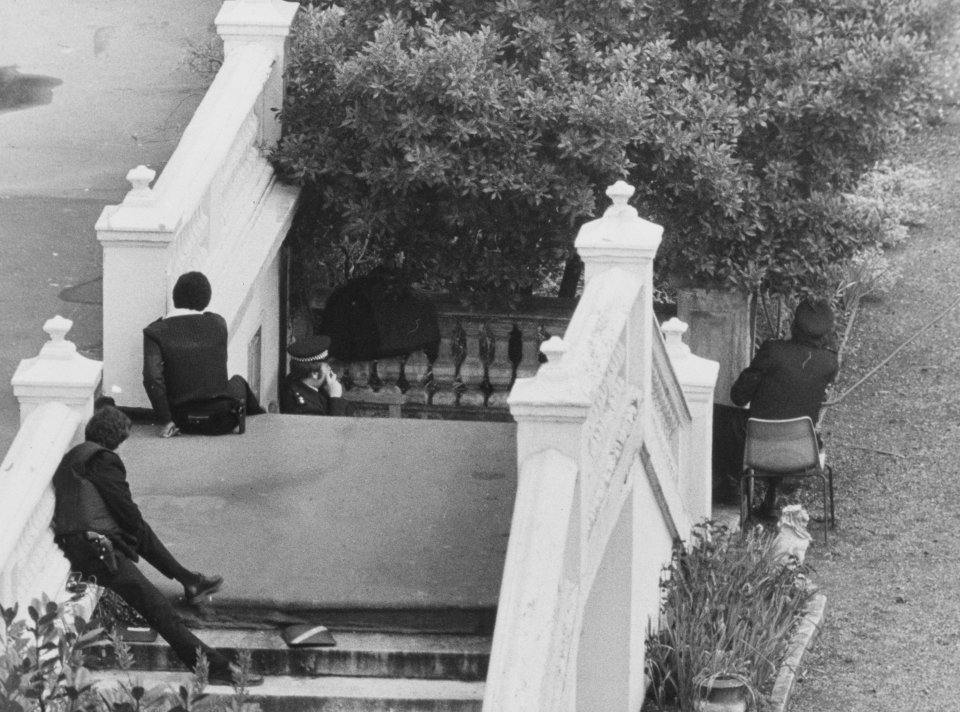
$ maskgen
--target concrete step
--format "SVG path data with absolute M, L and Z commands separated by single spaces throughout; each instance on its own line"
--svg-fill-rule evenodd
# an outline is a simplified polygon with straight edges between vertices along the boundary
M 258 704 L 261 712 L 480 712 L 482 705 L 484 683 L 447 680 L 416 680 L 397 678 L 321 677 L 309 678 L 282 676 L 267 676 L 262 685 L 248 690 L 251 701 Z M 140 685 L 147 689 L 149 698 L 160 694 L 157 687 L 174 696 L 179 686 L 188 684 L 193 677 L 186 672 L 96 671 L 97 689 L 109 700 L 116 693 L 120 700 L 127 699 L 122 692 L 113 692 L 124 686 Z M 228 702 L 235 693 L 227 686 L 208 686 L 204 693 Z
M 487 636 L 333 631 L 337 645 L 330 647 L 291 648 L 283 641 L 279 630 L 197 629 L 196 633 L 203 641 L 235 660 L 239 650 L 251 651 L 253 669 L 265 675 L 314 677 L 320 676 L 401 678 L 415 678 L 429 680 L 483 681 L 486 677 L 491 641 Z M 136 670 L 175 671 L 184 669 L 162 638 L 153 643 L 129 643 Z M 112 660 L 112 650 L 104 649 L 105 660 Z

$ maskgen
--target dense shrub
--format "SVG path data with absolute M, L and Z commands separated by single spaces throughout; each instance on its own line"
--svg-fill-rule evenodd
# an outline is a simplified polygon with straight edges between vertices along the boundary
M 469 295 L 521 295 L 557 281 L 580 223 L 597 215 L 606 203 L 601 191 L 621 177 L 637 186 L 637 209 L 666 228 L 658 266 L 661 277 L 789 292 L 823 289 L 828 266 L 853 254 L 863 242 L 856 211 L 843 197 L 918 117 L 935 95 L 925 79 L 953 6 L 946 0 L 594 0 L 500 0 L 344 0 L 315 2 L 304 10 L 296 27 L 283 112 L 285 134 L 273 158 L 282 176 L 305 189 L 294 237 L 301 268 L 323 264 L 334 282 L 385 258 L 401 264 L 416 282 Z

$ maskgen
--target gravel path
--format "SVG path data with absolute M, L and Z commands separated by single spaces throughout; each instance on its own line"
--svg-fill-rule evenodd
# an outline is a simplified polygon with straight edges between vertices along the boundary
M 807 561 L 816 569 L 815 578 L 828 598 L 826 618 L 820 639 L 806 659 L 789 712 L 960 711 L 960 400 L 960 310 L 959 306 L 897 355 L 889 364 L 827 413 L 823 423 L 827 452 L 835 473 L 838 524 L 825 549 L 816 528 Z M 837 392 L 842 392 L 960 296 L 960 117 L 955 112 L 943 126 L 923 132 L 904 152 L 905 159 L 927 169 L 935 180 L 927 226 L 912 230 L 910 239 L 889 257 L 903 270 L 899 285 L 881 300 L 863 304 L 848 343 Z

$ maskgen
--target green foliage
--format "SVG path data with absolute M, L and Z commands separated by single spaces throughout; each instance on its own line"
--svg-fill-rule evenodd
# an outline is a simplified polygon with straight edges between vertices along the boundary
M 29 605 L 27 619 L 18 617 L 18 606 L 8 609 L 0 605 L 0 712 L 140 712 L 147 709 L 168 712 L 255 712 L 259 707 L 251 702 L 244 686 L 235 686 L 233 695 L 226 700 L 208 695 L 203 691 L 207 681 L 207 663 L 202 653 L 196 671 L 191 680 L 174 691 L 164 686 L 147 688 L 133 676 L 114 685 L 97 684 L 89 668 L 102 658 L 98 649 L 106 644 L 106 633 L 98 623 L 67 614 L 67 610 L 44 596 Z M 116 658 L 121 669 L 129 671 L 133 661 L 129 648 L 121 639 L 115 637 Z M 243 679 L 250 668 L 250 653 L 242 650 L 239 661 Z
M 774 560 L 772 535 L 758 528 L 741 535 L 731 535 L 725 527 L 707 522 L 695 530 L 696 544 L 687 551 L 678 545 L 662 583 L 663 598 L 659 630 L 650 634 L 647 641 L 647 667 L 654 702 L 661 710 L 674 703 L 681 710 L 693 710 L 700 682 L 719 677 L 730 677 L 744 680 L 755 701 L 769 692 L 788 643 L 790 634 L 812 593 L 802 567 L 794 564 L 781 565 Z
M 302 12 L 295 31 L 283 111 L 285 134 L 273 157 L 281 175 L 305 189 L 293 243 L 306 256 L 294 268 L 324 265 L 332 284 L 383 260 L 401 263 L 413 280 L 429 288 L 445 287 L 467 297 L 528 294 L 557 277 L 571 251 L 576 228 L 607 205 L 602 190 L 621 177 L 639 188 L 635 201 L 641 214 L 665 225 L 659 278 L 766 289 L 783 294 L 824 289 L 828 266 L 852 255 L 865 239 L 857 212 L 842 198 L 938 96 L 926 78 L 954 6 L 947 0 L 665 0 L 633 1 L 513 0 L 347 0 L 314 3 Z

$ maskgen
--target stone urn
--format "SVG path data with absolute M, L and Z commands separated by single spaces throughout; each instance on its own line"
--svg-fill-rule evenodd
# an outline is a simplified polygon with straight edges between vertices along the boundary
M 728 677 L 720 675 L 709 678 L 699 683 L 698 692 L 698 700 L 695 706 L 696 712 L 747 712 L 748 686 L 741 678 L 732 676 Z

